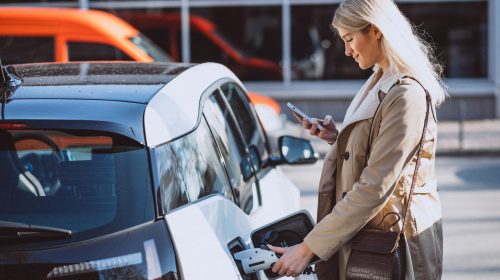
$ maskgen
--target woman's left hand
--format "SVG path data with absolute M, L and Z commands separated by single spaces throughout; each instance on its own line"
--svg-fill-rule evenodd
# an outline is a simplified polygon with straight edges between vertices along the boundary
M 305 270 L 312 259 L 315 255 L 304 242 L 290 247 L 277 247 L 269 245 L 268 246 L 271 250 L 279 254 L 282 254 L 281 258 L 273 265 L 272 270 L 275 273 L 285 276 L 291 276 L 295 277 L 301 274 Z

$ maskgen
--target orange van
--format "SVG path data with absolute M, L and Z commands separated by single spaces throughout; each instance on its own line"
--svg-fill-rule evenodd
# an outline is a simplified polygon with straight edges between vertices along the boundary
M 120 18 L 106 12 L 95 10 L 84 10 L 68 8 L 0 7 L 0 56 L 3 64 L 14 64 L 44 62 L 97 61 L 137 61 L 141 62 L 162 61 L 173 61 L 169 56 L 135 28 Z M 253 103 L 269 106 L 279 115 L 280 107 L 275 100 L 251 92 L 249 97 Z
M 3 64 L 11 64 L 41 62 L 59 62 L 95 60 L 118 60 L 147 62 L 152 61 L 170 61 L 169 57 L 136 29 L 121 19 L 111 14 L 101 11 L 64 8 L 48 8 L 2 7 L 0 11 L 0 57 L 4 58 Z

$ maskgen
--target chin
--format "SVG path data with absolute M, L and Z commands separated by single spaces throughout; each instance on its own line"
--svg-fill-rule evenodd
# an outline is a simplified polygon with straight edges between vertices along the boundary
M 363 70 L 365 70 L 369 68 L 370 67 L 368 67 L 364 65 L 359 65 L 359 68 Z

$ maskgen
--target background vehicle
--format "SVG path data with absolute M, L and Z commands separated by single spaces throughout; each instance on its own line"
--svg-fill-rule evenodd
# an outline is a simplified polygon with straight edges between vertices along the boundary
M 299 191 L 276 166 L 283 163 L 313 163 L 316 158 L 309 141 L 286 136 L 279 139 L 280 157 L 270 157 L 269 142 L 245 93 L 244 87 L 235 75 L 222 65 L 211 63 L 196 65 L 156 63 L 67 63 L 63 64 L 30 64 L 15 66 L 25 83 L 16 88 L 1 87 L 9 98 L 3 102 L 0 126 L 0 177 L 0 267 L 2 277 L 20 279 L 59 278 L 70 279 L 96 279 L 106 278 L 129 279 L 238 279 L 266 279 L 263 273 L 241 276 L 232 254 L 251 247 L 250 232 L 299 209 Z
M 170 61 L 169 57 L 138 31 L 120 18 L 108 13 L 95 10 L 84 11 L 77 9 L 51 8 L 19 8 L 1 7 L 0 12 L 0 56 L 4 59 L 3 64 L 9 64 L 43 62 L 53 62 L 113 60 L 138 61 L 146 62 L 153 61 Z
M 94 10 L 86 10 L 63 8 L 12 8 L 0 7 L 0 56 L 5 64 L 13 64 L 43 62 L 94 61 L 133 61 L 146 62 L 155 61 L 166 62 L 173 61 L 170 57 L 136 29 L 126 22 L 110 13 Z M 257 107 L 260 116 L 264 119 L 263 124 L 270 130 L 277 130 L 284 124 L 279 117 L 280 110 L 277 102 L 256 93 L 250 93 L 251 100 Z M 176 55 L 175 49 L 170 50 Z M 179 60 L 176 56 L 174 60 Z

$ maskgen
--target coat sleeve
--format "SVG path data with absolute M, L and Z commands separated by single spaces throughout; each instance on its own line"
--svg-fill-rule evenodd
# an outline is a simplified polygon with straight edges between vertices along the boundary
M 329 259 L 341 246 L 347 242 L 384 207 L 393 192 L 407 159 L 413 155 L 421 137 L 425 117 L 426 105 L 425 93 L 419 85 L 397 85 L 391 89 L 382 103 L 380 108 L 382 115 L 379 132 L 373 141 L 367 166 L 363 169 L 360 178 L 353 186 L 352 190 L 341 200 L 335 206 L 331 213 L 315 226 L 304 241 L 313 252 L 323 260 Z

